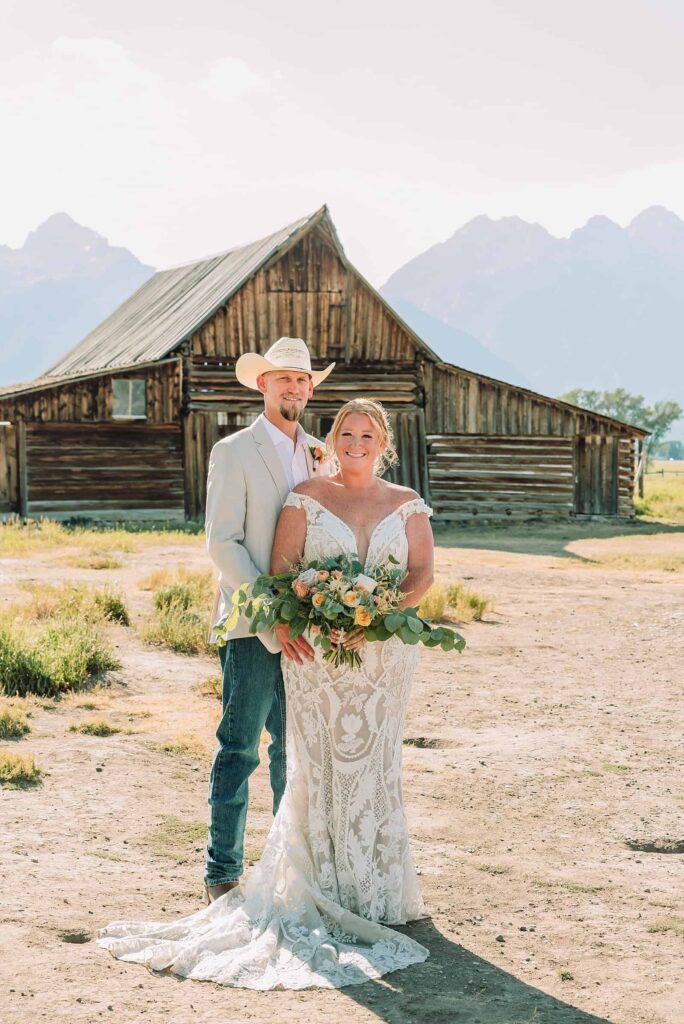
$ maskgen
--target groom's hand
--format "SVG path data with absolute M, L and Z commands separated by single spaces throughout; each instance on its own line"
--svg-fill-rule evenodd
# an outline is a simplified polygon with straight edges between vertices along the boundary
M 310 644 L 301 635 L 294 640 L 291 640 L 289 634 L 289 627 L 285 624 L 280 624 L 274 627 L 275 634 L 281 646 L 283 655 L 299 664 L 303 664 L 305 660 L 312 661 L 314 658 L 314 651 Z

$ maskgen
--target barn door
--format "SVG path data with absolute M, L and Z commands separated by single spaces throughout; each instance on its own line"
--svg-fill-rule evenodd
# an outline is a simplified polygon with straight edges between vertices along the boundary
M 604 435 L 584 435 L 576 439 L 575 484 L 575 511 L 577 515 L 594 515 L 617 516 L 618 507 L 618 437 Z
M 18 511 L 18 485 L 17 462 L 17 449 L 16 430 L 9 424 L 0 424 L 0 513 L 5 513 Z

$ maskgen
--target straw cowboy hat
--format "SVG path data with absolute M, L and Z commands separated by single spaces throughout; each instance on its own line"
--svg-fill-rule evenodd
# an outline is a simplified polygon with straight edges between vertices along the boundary
M 239 382 L 250 389 L 259 390 L 255 379 L 260 375 L 275 370 L 304 371 L 311 376 L 314 387 L 324 381 L 335 366 L 334 362 L 322 371 L 312 371 L 311 366 L 310 354 L 305 342 L 298 338 L 280 337 L 263 356 L 252 352 L 243 354 L 237 361 L 235 367 L 236 376 Z

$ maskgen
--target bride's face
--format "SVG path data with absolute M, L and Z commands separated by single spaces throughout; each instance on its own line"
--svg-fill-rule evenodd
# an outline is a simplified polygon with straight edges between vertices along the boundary
M 335 453 L 339 462 L 341 470 L 350 469 L 356 472 L 362 467 L 368 467 L 368 473 L 373 472 L 376 461 L 384 450 L 384 446 L 380 442 L 377 432 L 371 420 L 367 415 L 358 413 L 350 413 L 344 419 L 339 430 L 335 443 Z

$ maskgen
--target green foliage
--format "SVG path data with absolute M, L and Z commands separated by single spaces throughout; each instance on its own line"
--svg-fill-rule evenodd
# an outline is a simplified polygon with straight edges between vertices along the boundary
M 101 612 L 103 618 L 120 623 L 125 626 L 130 626 L 130 619 L 128 611 L 124 601 L 121 596 L 109 591 L 105 591 L 95 595 L 95 603 Z
M 641 428 L 650 432 L 649 447 L 650 451 L 654 451 L 670 428 L 682 415 L 684 411 L 676 401 L 659 401 L 648 407 L 642 395 L 634 395 L 621 388 L 610 391 L 597 391 L 578 388 L 559 396 L 560 400 L 579 406 Z
M 193 595 L 189 586 L 183 583 L 176 583 L 159 589 L 155 594 L 154 603 L 157 610 L 167 610 L 173 607 L 180 610 L 187 610 L 193 603 Z
M 215 582 L 212 572 L 192 572 L 180 566 L 173 574 L 163 571 L 154 574 L 140 585 L 153 590 L 155 613 L 143 627 L 142 638 L 146 643 L 165 647 L 177 653 L 192 655 L 200 653 L 207 653 L 213 649 L 208 640 L 210 624 L 209 620 Z
M 406 645 L 440 646 L 444 651 L 463 650 L 465 639 L 447 627 L 434 627 L 414 608 L 399 608 L 404 596 L 399 588 L 404 575 L 395 558 L 366 575 L 356 557 L 338 556 L 297 567 L 286 573 L 259 576 L 251 585 L 245 583 L 233 594 L 233 612 L 219 632 L 219 643 L 225 643 L 242 613 L 250 620 L 250 632 L 256 633 L 283 623 L 288 624 L 291 640 L 311 628 L 314 632 L 313 644 L 321 648 L 326 659 L 337 667 L 343 663 L 356 668 L 362 663 L 358 652 L 346 649 L 342 644 L 333 644 L 330 637 L 332 629 L 351 631 L 360 628 L 368 642 L 384 641 L 395 635 Z
M 57 623 L 31 630 L 19 627 L 0 627 L 0 691 L 10 696 L 25 696 L 32 693 L 41 696 L 54 697 L 68 691 L 82 689 L 98 674 L 118 667 L 118 663 L 110 652 L 96 627 L 86 620 L 65 618 Z
M 684 460 L 684 441 L 678 440 L 662 441 L 661 443 L 651 446 L 654 457 L 666 460 Z

